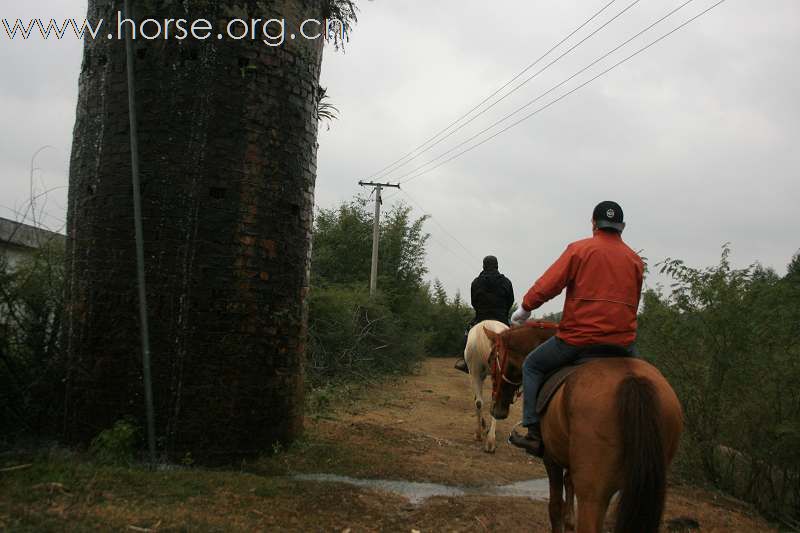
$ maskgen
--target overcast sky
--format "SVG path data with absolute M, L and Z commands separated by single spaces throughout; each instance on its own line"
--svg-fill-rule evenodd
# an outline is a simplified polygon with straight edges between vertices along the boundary
M 800 3 L 795 0 L 728 0 L 673 35 L 524 122 L 458 158 L 402 186 L 438 223 L 428 222 L 430 275 L 441 279 L 451 294 L 459 288 L 465 295 L 485 253 L 498 255 L 501 270 L 513 280 L 517 299 L 570 242 L 589 235 L 590 211 L 599 200 L 612 199 L 622 204 L 628 225 L 623 238 L 653 263 L 674 256 L 698 267 L 717 263 L 721 244 L 731 242 L 737 267 L 758 261 L 781 272 L 800 245 L 800 148 L 800 61 Z M 322 81 L 341 117 L 320 133 L 317 205 L 330 208 L 360 192 L 357 183 L 411 151 L 496 90 L 586 20 L 610 0 L 510 1 L 464 0 L 360 0 L 359 21 L 344 52 L 326 51 Z M 74 39 L 13 41 L 0 34 L 0 216 L 12 218 L 29 196 L 30 157 L 41 145 L 52 145 L 35 158 L 36 191 L 62 187 L 48 195 L 46 225 L 59 230 L 65 217 L 68 166 L 82 44 Z M 395 181 L 533 99 L 629 38 L 685 1 L 641 0 L 608 26 L 469 125 L 382 180 Z M 528 113 L 552 101 L 713 4 L 713 0 L 694 0 L 655 28 L 528 108 Z M 85 17 L 85 0 L 24 1 L 0 0 L 0 19 Z M 520 78 L 526 79 L 634 1 L 619 0 L 576 35 Z M 403 193 L 385 202 L 403 201 L 424 212 Z M 544 311 L 559 310 L 561 300 L 545 305 Z M 651 275 L 649 285 L 666 281 Z

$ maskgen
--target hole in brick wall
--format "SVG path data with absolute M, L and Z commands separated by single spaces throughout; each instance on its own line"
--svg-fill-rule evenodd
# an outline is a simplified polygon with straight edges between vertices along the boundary
M 103 66 L 106 65 L 107 61 L 107 57 L 105 55 L 101 55 L 97 57 L 97 63 L 99 66 Z
M 245 78 L 251 81 L 257 80 L 257 66 L 252 64 L 249 58 L 245 57 L 238 57 L 238 63 L 239 71 L 243 79 Z
M 145 59 L 147 53 L 147 49 L 145 48 L 138 48 L 136 51 L 137 58 L 141 60 Z
M 217 199 L 221 199 L 225 198 L 227 189 L 222 187 L 211 187 L 209 190 L 209 194 L 211 198 Z
M 197 60 L 199 55 L 198 50 L 196 49 L 191 49 L 189 55 L 189 59 L 192 60 Z
M 90 195 L 94 195 L 96 190 L 94 185 L 91 184 L 87 186 L 87 193 Z

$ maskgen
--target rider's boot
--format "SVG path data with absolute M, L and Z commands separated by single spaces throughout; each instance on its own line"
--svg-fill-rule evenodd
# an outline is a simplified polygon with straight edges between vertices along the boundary
M 465 373 L 469 373 L 468 367 L 466 362 L 464 358 L 463 357 L 459 357 L 454 366 L 456 369 Z
M 513 445 L 522 448 L 532 455 L 539 457 L 543 456 L 544 448 L 540 425 L 538 422 L 529 427 L 527 433 L 524 435 L 520 434 L 513 430 L 508 440 Z

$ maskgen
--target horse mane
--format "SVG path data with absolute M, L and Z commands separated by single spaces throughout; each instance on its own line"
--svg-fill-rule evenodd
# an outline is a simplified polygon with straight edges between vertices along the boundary
M 507 330 L 502 333 L 504 335 L 509 335 L 516 332 L 532 330 L 557 330 L 559 325 L 558 323 L 546 321 L 528 321 L 521 324 L 513 325 Z
M 526 339 L 522 343 L 528 346 L 530 337 L 538 338 L 541 342 L 554 335 L 558 328 L 558 323 L 546 321 L 528 321 L 522 324 L 512 326 L 507 330 L 502 332 L 499 336 L 503 338 L 508 347 L 514 349 L 514 341 Z
M 550 329 L 558 329 L 559 324 L 554 322 L 546 321 L 528 321 L 520 325 L 521 328 L 527 328 Z

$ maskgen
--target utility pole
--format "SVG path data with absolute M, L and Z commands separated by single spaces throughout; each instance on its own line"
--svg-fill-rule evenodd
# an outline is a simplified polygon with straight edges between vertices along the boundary
M 377 283 L 379 237 L 380 207 L 382 202 L 381 191 L 383 187 L 400 188 L 400 184 L 382 183 L 359 181 L 359 185 L 363 187 L 365 186 L 374 187 L 375 195 L 375 210 L 373 224 L 372 262 L 371 263 L 370 286 L 370 295 L 372 296 L 376 293 Z

